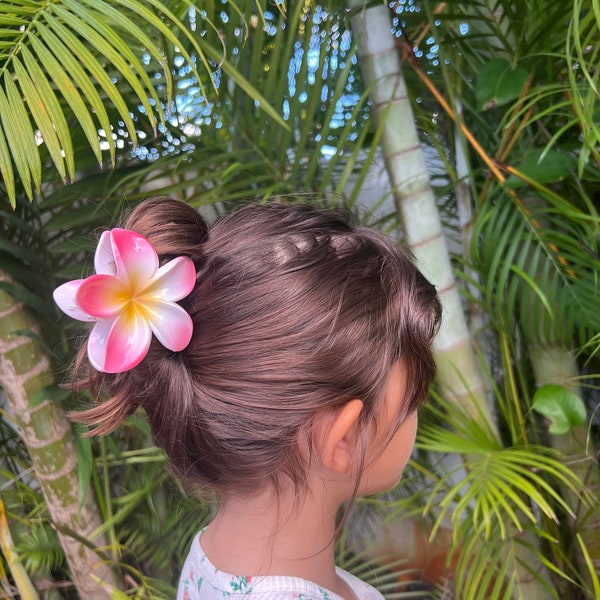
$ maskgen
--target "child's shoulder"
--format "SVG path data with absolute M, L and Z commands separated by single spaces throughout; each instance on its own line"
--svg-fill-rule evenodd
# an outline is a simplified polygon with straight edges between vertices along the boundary
M 200 536 L 196 536 L 181 573 L 177 600 L 253 600 L 324 600 L 344 600 L 343 598 L 311 581 L 297 577 L 279 576 L 242 576 L 226 573 L 217 569 L 203 551 L 200 541 Z M 383 596 L 374 588 L 346 571 L 338 568 L 337 573 L 353 592 L 357 600 L 383 600 Z

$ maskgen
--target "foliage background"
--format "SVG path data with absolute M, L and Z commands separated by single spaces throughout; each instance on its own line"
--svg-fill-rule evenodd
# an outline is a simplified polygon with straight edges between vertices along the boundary
M 403 216 L 385 140 L 418 130 L 458 285 L 485 399 L 471 385 L 461 399 L 440 383 L 423 418 L 417 453 L 402 485 L 391 495 L 358 504 L 341 542 L 340 561 L 360 572 L 372 558 L 376 568 L 366 573 L 390 597 L 525 598 L 600 598 L 597 487 L 599 313 L 597 307 L 599 167 L 598 82 L 600 7 L 592 0 L 557 3 L 551 0 L 444 2 L 299 2 L 83 0 L 0 2 L 0 292 L 1 384 L 7 395 L 0 418 L 2 517 L 0 580 L 5 596 L 83 597 L 73 563 L 68 563 L 57 530 L 68 537 L 49 508 L 37 459 L 31 460 L 5 369 L 14 365 L 12 342 L 23 337 L 36 344 L 36 353 L 23 359 L 22 373 L 33 373 L 34 361 L 48 360 L 48 381 L 34 394 L 25 384 L 26 411 L 53 409 L 51 420 L 65 419 L 65 409 L 80 407 L 85 399 L 68 397 L 57 384 L 68 377 L 68 365 L 82 332 L 59 316 L 50 295 L 58 283 L 88 272 L 98 230 L 111 225 L 133 203 L 154 194 L 177 195 L 213 218 L 245 201 L 283 195 L 289 201 L 309 199 L 354 209 L 368 223 L 403 239 L 412 215 Z M 170 598 L 192 535 L 209 517 L 211 508 L 187 497 L 170 476 L 140 414 L 113 436 L 90 440 L 74 430 L 76 505 L 82 504 L 89 489 L 100 521 L 94 535 L 84 536 L 106 564 L 116 566 L 113 597 Z M 355 21 L 365 11 L 384 11 L 390 25 L 371 34 L 393 37 L 412 112 L 393 132 L 370 100 L 378 80 L 359 64 Z M 430 559 L 398 555 L 408 536 L 399 524 L 409 518 L 444 551 L 435 570 Z M 461 409 L 472 400 L 484 416 Z

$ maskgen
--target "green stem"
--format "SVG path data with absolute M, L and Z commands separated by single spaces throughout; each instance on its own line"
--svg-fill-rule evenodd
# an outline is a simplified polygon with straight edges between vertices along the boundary
M 12 575 L 16 586 L 22 600 L 39 600 L 39 596 L 36 589 L 23 566 L 17 557 L 8 523 L 4 505 L 0 497 L 0 548 Z
M 110 483 L 109 461 L 103 459 L 102 464 L 102 474 L 103 496 L 105 512 L 105 522 L 112 522 L 112 517 L 114 516 Z M 114 526 L 111 526 L 108 531 L 107 534 L 111 548 L 111 554 L 116 561 L 119 546 L 118 541 Z M 100 440 L 101 453 L 102 457 L 105 457 L 107 453 L 105 437 L 101 437 Z
M 523 444 L 527 445 L 529 441 L 525 422 L 519 399 L 519 394 L 511 359 L 510 343 L 509 338 L 505 333 L 499 332 L 499 342 L 504 372 L 505 395 L 510 401 L 513 411 L 506 411 L 507 415 L 507 422 L 511 430 L 511 438 L 515 445 L 520 438 Z

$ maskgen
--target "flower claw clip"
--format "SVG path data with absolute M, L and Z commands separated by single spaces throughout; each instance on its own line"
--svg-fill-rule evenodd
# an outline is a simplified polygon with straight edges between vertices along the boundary
M 96 322 L 88 340 L 88 355 L 91 365 L 100 372 L 119 373 L 132 369 L 140 363 L 148 352 L 153 334 L 163 346 L 172 351 L 181 351 L 190 343 L 194 324 L 188 313 L 176 303 L 190 294 L 196 282 L 194 262 L 188 257 L 179 256 L 160 267 L 156 251 L 144 237 L 132 231 L 115 228 L 102 234 L 95 255 L 95 275 L 63 284 L 54 291 L 54 298 L 60 309 L 75 320 Z

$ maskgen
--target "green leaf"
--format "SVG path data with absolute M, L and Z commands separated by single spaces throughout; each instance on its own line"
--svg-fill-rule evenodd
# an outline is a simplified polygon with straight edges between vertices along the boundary
M 550 183 L 560 181 L 569 176 L 575 165 L 575 158 L 571 155 L 554 150 L 546 151 L 538 150 L 528 154 L 520 164 L 513 165 L 516 170 L 528 179 L 533 180 L 539 184 Z M 504 187 L 509 189 L 513 189 L 529 185 L 526 180 L 515 175 L 511 175 L 505 182 Z
M 594 594 L 596 598 L 600 597 L 600 579 L 596 568 L 590 556 L 589 550 L 586 545 L 579 533 L 577 533 L 577 539 L 587 567 L 589 571 L 589 578 L 593 586 Z
M 68 398 L 70 394 L 68 390 L 64 389 L 54 383 L 41 389 L 32 396 L 29 403 L 29 408 L 32 408 L 47 400 L 54 402 L 63 402 Z
M 37 92 L 43 101 L 45 110 L 48 112 L 52 121 L 52 125 L 61 144 L 69 178 L 73 179 L 75 171 L 73 147 L 68 125 L 58 99 L 53 88 L 43 70 L 41 69 L 39 60 L 33 55 L 27 46 L 23 46 L 21 50 L 24 65 L 28 75 L 34 84 Z
M 11 157 L 9 151 L 7 141 L 1 126 L 0 129 L 0 172 L 12 207 L 15 208 L 16 203 L 15 180 Z
M 36 124 L 39 128 L 49 153 L 60 174 L 62 179 L 66 180 L 65 162 L 62 153 L 62 149 L 45 101 L 40 95 L 35 83 L 31 80 L 19 59 L 15 58 L 13 61 L 16 75 L 25 99 Z
M 476 105 L 481 109 L 485 110 L 506 104 L 518 98 L 528 76 L 528 72 L 522 68 L 511 68 L 511 65 L 505 59 L 494 59 L 486 64 L 478 75 L 475 87 L 475 91 Z
M 76 208 L 72 208 L 58 214 L 49 220 L 45 227 L 46 232 L 52 232 L 73 229 L 81 226 L 90 228 L 95 225 L 100 220 L 103 215 L 99 206 L 92 204 L 88 204 Z
M 20 260 L 26 262 L 40 266 L 42 262 L 42 258 L 37 250 L 28 247 L 21 244 L 20 242 L 2 237 L 0 240 L 0 252 L 5 252 L 11 256 Z M 1 215 L 0 218 L 4 218 Z
M 9 117 L 12 121 L 13 125 L 13 129 L 21 146 L 27 165 L 27 171 L 28 171 L 35 190 L 39 192 L 39 188 L 41 184 L 42 170 L 41 160 L 39 155 L 39 151 L 36 145 L 34 132 L 30 121 L 28 112 L 24 105 L 22 96 L 18 90 L 15 83 L 11 77 L 5 77 L 4 81 L 5 89 L 10 107 Z
M 32 49 L 38 61 L 45 69 L 48 74 L 71 108 L 88 140 L 90 147 L 99 163 L 102 159 L 100 145 L 98 139 L 98 131 L 90 113 L 77 88 L 74 84 L 70 76 L 66 73 L 61 64 L 41 41 L 35 36 L 31 36 L 30 41 Z
M 287 131 L 290 127 L 284 120 L 280 113 L 274 108 L 258 90 L 255 86 L 245 78 L 241 76 L 239 72 L 227 61 L 222 61 L 222 57 L 219 54 L 215 49 L 205 44 L 206 54 L 215 60 L 221 60 L 220 66 L 224 73 L 228 75 L 248 96 L 252 97 L 257 104 L 264 112 L 270 116 L 282 127 Z
M 25 149 L 27 145 L 27 140 L 22 140 L 16 128 L 12 117 L 13 111 L 9 100 L 1 87 L 0 90 L 0 118 L 5 138 L 24 189 L 27 196 L 30 200 L 33 196 L 29 166 L 27 159 L 27 153 Z M 11 202 L 14 206 L 14 190 L 8 192 L 12 193 Z M 6 80 L 10 79 L 5 77 Z
M 74 437 L 75 451 L 77 458 L 78 499 L 80 508 L 83 506 L 90 484 L 94 462 L 92 447 L 90 438 L 83 435 L 87 429 L 80 425 L 76 425 L 74 429 Z
M 24 304 L 36 312 L 40 315 L 47 314 L 47 304 L 36 294 L 28 290 L 23 286 L 21 284 L 4 281 L 0 281 L 0 290 L 4 291 L 16 300 Z
M 75 55 L 75 49 L 71 48 L 65 43 L 46 26 L 38 23 L 36 29 L 47 46 L 61 62 L 68 73 L 70 79 L 69 83 L 80 89 L 88 102 L 101 127 L 105 132 L 105 139 L 108 144 L 108 150 L 113 164 L 115 157 L 115 145 L 111 133 L 111 125 L 106 108 L 93 82 L 81 64 L 81 58 Z M 96 142 L 100 148 L 98 140 L 98 133 L 96 130 Z M 94 144 L 93 136 L 89 143 Z
M 101 14 L 96 19 L 78 2 L 67 2 L 72 13 L 57 7 L 56 11 L 75 32 L 86 39 L 87 44 L 95 47 L 101 55 L 108 59 L 134 91 L 143 106 L 152 127 L 156 129 L 156 117 L 150 102 L 149 97 L 153 98 L 157 111 L 161 112 L 161 103 L 156 90 L 132 49 L 128 46 L 114 29 L 104 22 L 105 17 L 111 17 L 112 13 L 107 15 Z M 165 73 L 164 60 L 153 46 L 152 41 L 123 14 L 120 14 L 120 26 L 127 25 L 127 31 L 140 40 L 140 46 L 145 47 L 160 64 Z M 103 82 L 103 77 L 98 73 L 98 68 L 102 68 L 98 63 L 94 68 L 95 77 L 103 86 L 108 95 L 112 97 L 108 92 L 110 86 Z M 95 6 L 99 10 L 114 10 L 102 3 Z M 170 90 L 170 77 L 166 76 L 166 82 Z M 94 63 L 90 56 L 85 63 Z M 118 94 L 116 86 L 113 85 L 114 90 L 113 94 Z M 122 116 L 128 111 L 119 109 Z M 138 80 L 136 73 L 144 84 L 142 85 Z M 131 133 L 133 126 L 127 128 Z M 55 26 L 60 25 L 55 21 Z
M 118 112 L 135 144 L 137 136 L 129 110 L 122 96 L 105 71 L 103 67 L 81 41 L 66 27 L 56 19 L 48 17 L 48 21 L 55 32 L 69 47 L 75 53 L 104 91 Z M 117 65 L 125 79 L 131 82 L 138 96 L 152 116 L 151 108 L 147 102 L 147 96 L 131 72 L 131 67 L 117 55 L 109 57 L 113 64 Z M 81 37 L 85 37 L 89 44 L 93 38 L 101 38 L 95 41 L 96 48 L 100 46 L 105 40 L 90 27 L 80 22 L 74 15 L 70 15 L 70 27 L 74 29 L 79 24 L 78 32 Z M 108 49 L 103 54 L 108 55 Z
M 555 434 L 565 434 L 574 426 L 581 425 L 585 423 L 587 415 L 585 406 L 582 400 L 578 395 L 559 385 L 551 384 L 543 386 L 536 391 L 534 395 L 532 408 L 549 420 L 551 424 L 549 428 L 550 433 Z
M 64 562 L 64 553 L 56 531 L 48 524 L 34 521 L 31 525 L 29 531 L 23 535 L 17 547 L 17 551 L 21 560 L 28 571 L 40 574 L 47 574 L 56 569 Z

